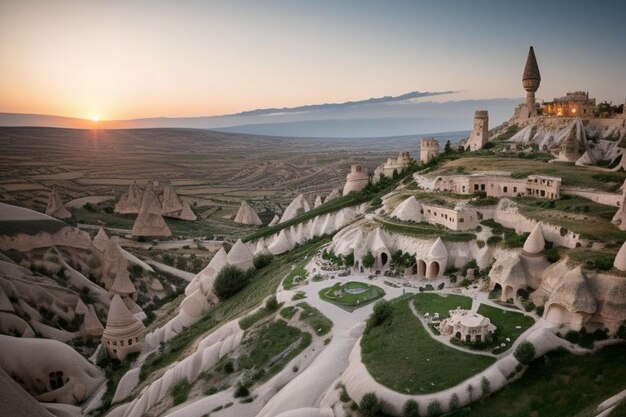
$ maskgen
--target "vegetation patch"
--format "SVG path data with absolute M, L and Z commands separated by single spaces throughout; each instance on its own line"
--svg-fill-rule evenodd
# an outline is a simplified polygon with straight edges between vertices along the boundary
M 239 322 L 240 327 L 242 330 L 246 330 L 259 321 L 264 318 L 269 316 L 277 311 L 280 307 L 277 301 L 275 296 L 271 296 L 268 300 L 263 308 L 261 308 L 256 312 L 241 319 Z
M 548 353 L 545 357 L 534 360 L 522 378 L 506 386 L 501 390 L 483 401 L 475 403 L 452 414 L 453 417 L 494 417 L 561 416 L 591 416 L 599 403 L 623 390 L 626 377 L 626 367 L 615 365 L 623 362 L 624 347 L 619 345 L 611 345 L 591 355 L 573 355 L 561 350 Z
M 499 345 L 503 343 L 507 345 L 504 349 L 510 347 L 515 340 L 525 331 L 532 326 L 535 322 L 532 318 L 521 313 L 505 310 L 481 303 L 478 309 L 478 314 L 488 317 L 493 324 L 498 328 L 492 337 L 495 344 Z
M 384 290 L 377 286 L 365 283 L 351 281 L 344 284 L 338 283 L 330 287 L 323 289 L 319 292 L 320 298 L 324 300 L 340 306 L 341 307 L 352 311 L 384 296 L 385 294 Z
M 474 233 L 464 232 L 455 232 L 448 229 L 443 226 L 426 223 L 411 223 L 379 218 L 376 219 L 384 229 L 390 232 L 412 236 L 425 237 L 429 238 L 434 237 L 441 237 L 441 240 L 455 242 L 466 242 L 476 239 L 476 235 Z
M 363 336 L 361 343 L 362 360 L 375 380 L 393 390 L 408 394 L 424 394 L 439 391 L 453 386 L 486 368 L 494 362 L 495 358 L 463 352 L 446 346 L 432 339 L 418 320 L 410 310 L 409 303 L 413 297 L 401 297 L 391 303 L 393 314 L 380 325 L 371 327 Z
M 318 310 L 307 303 L 303 302 L 296 305 L 303 310 L 302 311 L 299 318 L 310 326 L 318 336 L 323 336 L 330 332 L 334 323 L 330 320 Z
M 311 335 L 288 325 L 283 320 L 279 320 L 274 322 L 264 325 L 257 331 L 250 334 L 242 344 L 246 345 L 246 353 L 240 356 L 238 363 L 241 368 L 249 371 L 253 381 L 262 381 L 266 380 L 281 370 L 290 360 L 296 356 L 311 343 Z
M 212 310 L 207 312 L 201 319 L 170 340 L 159 352 L 151 354 L 142 365 L 140 376 L 141 381 L 146 379 L 148 375 L 184 357 L 185 353 L 191 353 L 189 349 L 193 342 L 220 324 L 238 317 L 243 313 L 260 304 L 262 300 L 270 294 L 274 294 L 281 280 L 290 270 L 293 263 L 298 260 L 315 253 L 321 245 L 327 243 L 328 239 L 321 239 L 300 247 L 284 255 L 276 257 L 270 265 L 259 271 L 249 285 L 235 295 L 220 303 Z
M 308 258 L 301 261 L 285 278 L 283 282 L 283 289 L 290 289 L 300 284 L 307 279 L 308 272 L 303 267 L 308 263 L 309 259 Z
M 443 295 L 432 293 L 420 293 L 415 295 L 415 300 L 414 305 L 416 310 L 422 315 L 427 313 L 432 316 L 434 313 L 438 313 L 441 319 L 449 317 L 449 311 L 459 307 L 467 310 L 471 309 L 472 303 L 472 299 L 465 296 L 451 294 Z

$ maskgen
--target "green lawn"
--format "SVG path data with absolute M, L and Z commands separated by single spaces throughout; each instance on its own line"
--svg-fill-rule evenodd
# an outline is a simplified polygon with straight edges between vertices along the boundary
M 469 232 L 455 232 L 448 229 L 443 226 L 428 224 L 430 223 L 410 223 L 397 220 L 383 219 L 377 216 L 376 221 L 386 230 L 397 233 L 411 236 L 415 236 L 423 238 L 430 238 L 441 237 L 441 240 L 453 242 L 465 242 L 473 240 L 476 238 L 476 234 Z
M 503 310 L 498 308 L 483 304 L 479 306 L 477 313 L 489 318 L 490 320 L 497 328 L 495 335 L 494 342 L 498 344 L 505 343 L 507 344 L 507 348 L 525 331 L 532 326 L 535 322 L 532 318 L 521 313 Z M 510 343 L 506 341 L 507 337 L 511 339 Z M 519 326 L 521 328 L 515 328 Z
M 308 258 L 301 261 L 285 278 L 283 282 L 283 289 L 290 289 L 296 286 L 301 284 L 307 277 L 307 272 L 304 267 L 310 259 Z
M 265 380 L 283 368 L 286 363 L 298 354 L 310 344 L 311 340 L 311 335 L 296 328 L 289 326 L 282 320 L 278 320 L 264 325 L 257 331 L 247 335 L 241 345 L 247 345 L 246 353 L 239 357 L 238 363 L 241 368 L 254 371 L 258 375 L 258 379 Z
M 415 295 L 415 309 L 421 314 L 429 313 L 431 316 L 435 313 L 439 313 L 441 319 L 449 317 L 449 311 L 457 308 L 458 307 L 469 310 L 472 305 L 472 299 L 468 297 L 459 295 L 447 294 L 425 293 L 419 293 Z
M 552 352 L 547 355 L 534 361 L 521 379 L 517 380 L 485 400 L 452 414 L 451 417 L 526 417 L 530 416 L 543 417 L 568 416 L 575 417 L 592 417 L 592 412 L 599 403 L 626 388 L 626 368 L 623 361 L 625 353 L 625 345 L 614 345 L 605 348 L 593 355 L 578 356 L 562 352 Z
M 318 310 L 307 303 L 303 302 L 296 305 L 302 309 L 299 318 L 300 320 L 308 324 L 318 336 L 322 336 L 328 334 L 332 328 L 334 323 L 330 320 Z
M 380 383 L 398 392 L 410 394 L 425 394 L 439 391 L 453 386 L 490 366 L 496 359 L 492 357 L 462 352 L 433 340 L 410 310 L 408 304 L 413 297 L 402 297 L 392 301 L 393 313 L 392 318 L 380 326 L 374 327 L 363 336 L 361 343 L 362 359 L 370 374 Z
M 330 287 L 323 289 L 319 292 L 320 298 L 327 301 L 352 311 L 384 296 L 386 292 L 381 288 L 374 285 L 352 281 L 344 284 L 338 283 Z M 345 290 L 363 290 L 363 292 L 356 294 L 351 294 Z

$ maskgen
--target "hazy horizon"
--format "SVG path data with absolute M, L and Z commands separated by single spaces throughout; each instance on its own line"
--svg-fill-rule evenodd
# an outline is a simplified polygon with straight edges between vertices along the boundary
M 536 1 L 514 4 L 485 0 L 474 2 L 317 2 L 313 3 L 278 1 L 259 2 L 121 2 L 23 1 L 7 0 L 0 5 L 0 112 L 54 115 L 87 119 L 114 120 L 160 117 L 186 117 L 234 114 L 255 109 L 293 107 L 400 95 L 412 91 L 457 91 L 454 100 L 514 98 L 522 96 L 521 74 L 529 45 L 534 45 L 543 79 L 537 98 L 547 100 L 581 88 L 597 99 L 622 103 L 626 94 L 622 71 L 626 61 L 621 42 L 606 42 L 611 39 L 626 39 L 626 28 L 620 20 L 626 10 L 624 2 L 606 2 L 598 8 L 578 7 L 587 4 L 571 0 L 567 6 Z M 449 96 L 430 97 L 432 101 L 447 101 Z

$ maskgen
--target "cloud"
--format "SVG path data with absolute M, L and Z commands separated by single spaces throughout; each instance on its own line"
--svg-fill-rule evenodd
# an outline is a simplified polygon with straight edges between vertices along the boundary
M 280 114 L 309 112 L 329 110 L 335 110 L 345 108 L 353 108 L 365 105 L 393 103 L 411 100 L 418 98 L 442 95 L 453 94 L 459 91 L 425 92 L 414 91 L 397 96 L 387 96 L 356 101 L 351 101 L 340 103 L 328 103 L 308 105 L 292 107 L 257 109 L 228 115 L 229 116 L 256 116 Z

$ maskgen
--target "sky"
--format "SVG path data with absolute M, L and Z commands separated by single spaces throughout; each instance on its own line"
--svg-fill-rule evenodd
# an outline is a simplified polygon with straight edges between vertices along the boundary
M 452 95 L 431 97 L 427 100 L 450 100 L 522 97 L 521 76 L 529 45 L 534 45 L 543 80 L 537 96 L 548 101 L 569 91 L 586 90 L 595 98 L 621 103 L 626 97 L 626 1 L 504 1 L 500 0 L 378 1 L 189 1 L 1 0 L 0 5 L 0 112 L 47 114 L 82 118 L 119 119 L 219 115 L 270 107 L 286 107 L 357 100 L 418 91 L 461 91 Z

